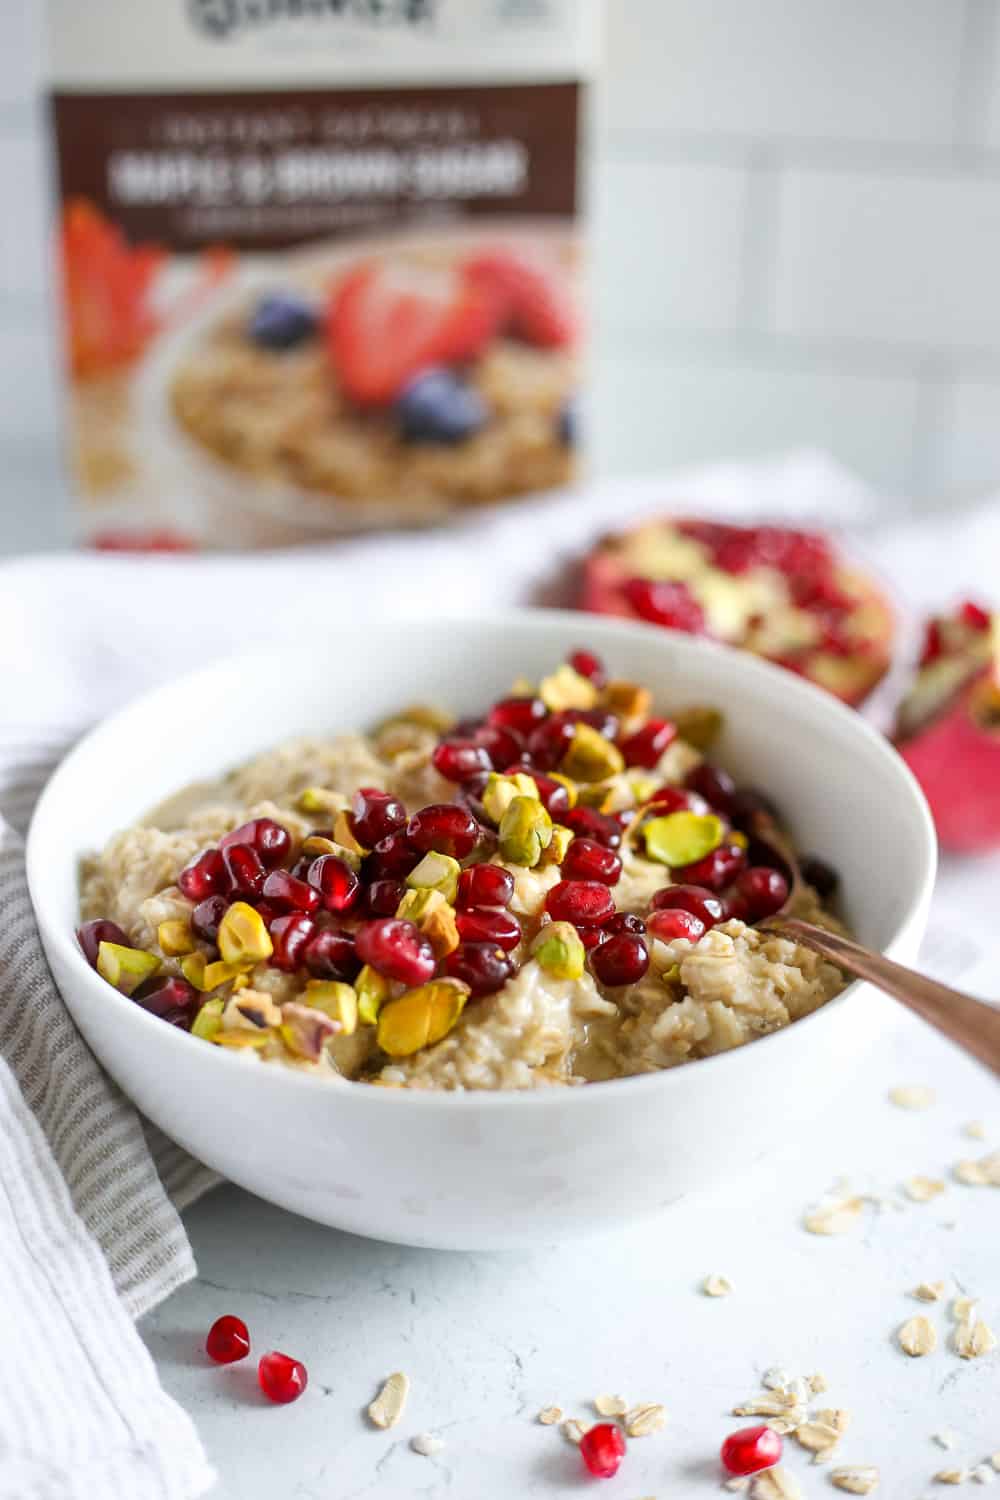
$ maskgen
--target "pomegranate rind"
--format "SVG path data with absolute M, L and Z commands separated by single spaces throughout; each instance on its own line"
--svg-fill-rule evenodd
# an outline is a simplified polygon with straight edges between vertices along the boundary
M 976 676 L 934 718 L 906 738 L 896 740 L 898 750 L 918 780 L 929 803 L 942 847 L 954 852 L 975 853 L 1000 847 L 1000 728 L 991 728 L 978 713 L 984 689 L 993 685 L 993 675 L 988 668 Z

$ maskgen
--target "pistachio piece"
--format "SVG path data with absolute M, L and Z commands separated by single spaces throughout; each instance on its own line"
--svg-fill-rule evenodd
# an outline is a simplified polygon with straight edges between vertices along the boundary
M 429 730 L 440 736 L 447 732 L 455 722 L 455 716 L 439 706 L 431 704 L 415 703 L 398 711 L 377 725 L 373 733 L 379 735 L 398 725 L 412 725 Z
M 333 831 L 334 835 L 334 841 L 355 855 L 360 858 L 369 852 L 355 837 L 346 811 L 339 811 L 335 819 Z
M 312 980 L 307 983 L 304 994 L 305 1006 L 321 1011 L 335 1023 L 339 1032 L 344 1035 L 352 1035 L 356 1031 L 358 1020 L 358 995 L 350 984 L 337 981 Z
M 533 779 L 526 773 L 517 772 L 509 776 L 491 772 L 481 798 L 483 806 L 488 816 L 494 823 L 499 824 L 505 811 L 516 796 L 538 797 L 538 788 Z
M 538 862 L 538 867 L 545 867 L 551 865 L 561 865 L 574 835 L 572 830 L 560 824 L 553 824 L 551 841 L 541 852 Z
M 405 879 L 406 886 L 411 890 L 431 890 L 440 893 L 447 902 L 453 903 L 456 899 L 461 866 L 453 857 L 436 851 L 427 852 Z
M 593 708 L 597 704 L 598 692 L 593 682 L 576 672 L 569 663 L 564 663 L 551 675 L 543 678 L 539 686 L 538 695 L 552 713 L 575 709 L 584 710 Z
M 745 850 L 749 848 L 749 840 L 746 834 L 740 830 L 731 830 L 728 836 L 730 842 Z
M 384 1006 L 378 1018 L 378 1044 L 390 1056 L 399 1057 L 408 1056 L 446 1036 L 459 1019 L 469 993 L 468 987 L 453 978 L 435 979 L 410 991 Z
M 183 977 L 199 991 L 206 991 L 209 987 L 205 982 L 205 974 L 207 963 L 206 955 L 200 951 L 196 951 L 182 958 L 180 966 Z
M 308 787 L 297 798 L 297 806 L 300 811 L 308 813 L 337 813 L 347 809 L 349 802 L 345 796 L 332 790 L 318 787 Z
M 340 1024 L 320 1008 L 296 1002 L 286 1002 L 281 1008 L 280 1036 L 287 1049 L 297 1056 L 310 1061 L 319 1061 L 326 1043 L 341 1031 Z
M 519 795 L 512 800 L 501 818 L 498 836 L 499 852 L 505 861 L 529 867 L 537 866 L 543 850 L 552 842 L 553 828 L 551 817 L 537 798 Z
M 584 784 L 579 789 L 579 803 L 600 812 L 618 810 L 615 805 L 618 799 L 616 795 L 618 787 L 615 781 Z
M 704 751 L 710 747 L 721 731 L 723 724 L 723 716 L 716 708 L 702 706 L 693 706 L 671 715 L 678 732 L 678 737 L 699 750 Z
M 358 1001 L 358 1018 L 361 1023 L 371 1025 L 376 1023 L 381 1008 L 391 994 L 391 982 L 369 965 L 364 965 L 355 980 L 355 989 Z
M 621 751 L 592 726 L 582 721 L 575 725 L 573 736 L 561 764 L 562 772 L 578 782 L 588 783 L 601 782 L 624 771 L 624 761 Z
M 613 679 L 606 684 L 601 696 L 602 705 L 617 716 L 621 725 L 621 732 L 626 735 L 638 729 L 649 715 L 653 696 L 648 688 L 630 681 Z
M 207 992 L 215 989 L 238 978 L 243 971 L 239 965 L 219 960 L 205 965 L 203 972 L 201 988 Z
M 680 811 L 652 819 L 642 827 L 647 857 L 670 867 L 684 866 L 700 860 L 720 845 L 724 835 L 724 824 L 715 814 L 702 815 L 686 811 Z
M 189 923 L 180 918 L 164 920 L 157 926 L 157 943 L 166 956 L 179 956 L 189 954 L 194 951 L 195 943 Z
M 98 948 L 97 971 L 106 981 L 125 995 L 131 995 L 138 985 L 158 971 L 161 966 L 160 958 L 143 950 L 101 940 Z
M 572 779 L 558 771 L 553 771 L 549 773 L 549 779 L 555 781 L 564 787 L 567 792 L 569 800 L 569 808 L 571 809 L 577 805 L 578 797 L 578 788 L 576 784 Z
M 220 998 L 205 1001 L 200 1008 L 192 1024 L 191 1034 L 207 1041 L 214 1041 L 221 1029 L 224 1001 Z
M 636 805 L 641 805 L 651 800 L 661 784 L 660 778 L 651 774 L 633 773 L 628 776 L 628 785 Z
M 396 910 L 397 917 L 414 923 L 429 940 L 438 958 L 444 957 L 459 945 L 460 939 L 456 923 L 454 909 L 439 890 L 428 888 L 408 890 Z
M 251 1031 L 238 1029 L 228 1031 L 220 1030 L 214 1039 L 214 1044 L 235 1050 L 262 1050 L 267 1047 L 275 1033 L 270 1030 Z
M 312 833 L 304 839 L 301 848 L 303 854 L 315 857 L 330 854 L 338 858 L 356 873 L 360 872 L 362 857 L 356 850 L 349 848 L 322 834 Z
M 543 970 L 553 978 L 564 980 L 580 978 L 584 971 L 586 953 L 582 941 L 572 923 L 559 921 L 548 923 L 541 928 L 531 948 L 532 955 Z
M 247 989 L 238 995 L 232 996 L 225 1005 L 222 1014 L 222 1027 L 223 1031 L 240 1030 L 263 1031 L 279 1027 L 282 1018 L 280 1010 L 268 993 L 251 989 Z
M 228 964 L 256 963 L 265 961 L 273 954 L 273 944 L 263 919 L 257 911 L 246 902 L 236 901 L 228 908 L 219 924 L 217 942 L 222 960 Z

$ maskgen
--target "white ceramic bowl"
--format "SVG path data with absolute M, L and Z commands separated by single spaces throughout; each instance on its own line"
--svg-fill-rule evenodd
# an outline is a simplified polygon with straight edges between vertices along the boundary
M 243 1187 L 315 1220 L 368 1236 L 434 1247 L 495 1248 L 543 1243 L 650 1215 L 695 1188 L 716 1184 L 800 1130 L 829 1103 L 884 1024 L 891 1004 L 857 983 L 814 1015 L 746 1047 L 662 1073 L 578 1088 L 495 1094 L 415 1093 L 333 1083 L 225 1053 L 163 1024 L 117 994 L 87 966 L 75 943 L 78 859 L 184 784 L 220 771 L 293 734 L 361 727 L 419 697 L 471 712 L 505 691 L 518 674 L 536 678 L 584 640 L 605 657 L 613 673 L 649 683 L 663 705 L 714 702 L 727 714 L 719 758 L 744 781 L 768 789 L 784 808 L 802 848 L 823 853 L 841 871 L 847 915 L 860 939 L 902 960 L 913 959 L 925 924 L 935 868 L 935 840 L 923 796 L 897 753 L 853 712 L 782 670 L 704 641 L 629 623 L 537 610 L 477 620 L 372 624 L 356 635 L 221 663 L 154 691 L 98 727 L 66 758 L 41 797 L 29 835 L 28 877 L 45 950 L 66 1003 L 95 1054 L 141 1110 L 188 1150 Z

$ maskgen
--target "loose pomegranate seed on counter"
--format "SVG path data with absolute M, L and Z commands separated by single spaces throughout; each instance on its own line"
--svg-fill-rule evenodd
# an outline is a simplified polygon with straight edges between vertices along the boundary
M 599 982 L 609 987 L 620 987 L 638 982 L 647 972 L 649 965 L 649 952 L 643 937 L 638 934 L 626 932 L 611 936 L 593 952 L 591 962 L 594 973 Z
M 236 844 L 228 847 L 221 853 L 230 892 L 243 896 L 257 897 L 262 896 L 266 873 L 263 863 L 253 847 L 246 844 Z
M 614 900 L 607 885 L 596 881 L 572 880 L 561 880 L 548 891 L 546 898 L 546 910 L 554 921 L 567 921 L 575 925 L 601 925 L 614 911 Z
M 582 1460 L 589 1473 L 597 1478 L 611 1478 L 617 1473 L 626 1450 L 625 1438 L 621 1430 L 616 1424 L 607 1422 L 597 1424 L 584 1433 L 579 1445 Z
M 463 941 L 473 943 L 487 943 L 509 952 L 518 946 L 522 935 L 520 924 L 515 917 L 508 912 L 493 908 L 485 909 L 459 910 L 455 918 L 457 929 Z
M 760 1472 L 777 1464 L 782 1456 L 783 1445 L 782 1436 L 766 1425 L 759 1425 L 738 1430 L 727 1437 L 722 1445 L 720 1454 L 723 1466 L 731 1475 L 743 1477 Z
M 479 825 L 467 810 L 454 803 L 440 803 L 426 806 L 409 819 L 406 832 L 410 843 L 421 852 L 435 851 L 461 860 L 473 851 L 479 838 Z
M 378 918 L 362 923 L 355 936 L 356 951 L 361 960 L 386 977 L 397 980 L 411 987 L 418 986 L 431 978 L 436 966 L 434 951 L 430 943 L 410 921 L 393 918 Z
M 677 884 L 659 891 L 653 896 L 652 905 L 655 910 L 678 908 L 689 911 L 700 919 L 708 929 L 726 918 L 727 912 L 724 900 L 703 887 Z M 647 927 L 651 927 L 651 919 L 647 919 Z
M 650 719 L 644 726 L 622 741 L 620 747 L 627 766 L 635 766 L 651 769 L 656 766 L 660 758 L 677 736 L 676 726 L 671 722 L 660 719 Z
M 361 892 L 361 882 L 352 868 L 337 855 L 328 854 L 319 856 L 313 863 L 308 874 L 308 882 L 320 893 L 324 907 L 335 914 L 346 914 L 357 905 Z
M 586 951 L 590 952 L 596 949 L 609 940 L 610 934 L 604 926 L 594 926 L 580 925 L 576 930 Z
M 350 983 L 355 979 L 363 964 L 357 955 L 353 936 L 348 932 L 333 930 L 321 930 L 307 936 L 302 952 L 302 959 L 311 976 L 322 979 L 331 978 Z
M 685 782 L 686 786 L 703 796 L 712 807 L 721 813 L 729 813 L 733 797 L 737 790 L 735 781 L 724 769 L 704 760 L 689 773 Z
M 569 845 L 561 867 L 561 873 L 564 880 L 596 881 L 611 886 L 616 885 L 622 875 L 622 861 L 612 848 L 587 838 L 575 837 Z
M 144 1010 L 183 1029 L 189 1029 L 198 1004 L 198 994 L 192 985 L 182 978 L 156 975 L 142 982 L 132 994 L 131 999 Z
M 751 921 L 758 921 L 776 913 L 788 898 L 789 882 L 779 870 L 763 866 L 755 866 L 744 871 L 736 883 L 734 895 L 745 902 Z
M 478 997 L 494 993 L 500 989 L 515 972 L 515 963 L 506 952 L 495 944 L 484 942 L 463 942 L 446 957 L 444 967 L 446 974 L 467 984 L 473 996 Z
M 317 932 L 315 920 L 304 913 L 297 912 L 278 917 L 270 924 L 269 932 L 273 945 L 273 951 L 268 963 L 286 972 L 294 972 L 303 962 L 307 946 Z
M 266 876 L 262 892 L 264 899 L 279 910 L 296 910 L 313 913 L 321 906 L 321 897 L 319 889 L 307 880 L 300 879 L 284 870 L 273 870 Z
M 90 967 L 96 967 L 100 943 L 104 941 L 126 947 L 129 947 L 129 938 L 117 923 L 104 919 L 96 919 L 83 924 L 76 930 L 76 938 Z
M 177 876 L 177 886 L 190 901 L 199 902 L 209 896 L 223 891 L 228 885 L 226 868 L 222 854 L 216 849 L 206 849 L 192 860 Z
M 699 915 L 680 907 L 655 910 L 649 916 L 646 923 L 648 935 L 669 944 L 677 939 L 685 939 L 693 943 L 699 941 L 706 931 L 708 927 Z
M 278 1351 L 270 1351 L 261 1356 L 258 1367 L 258 1382 L 263 1393 L 271 1401 L 280 1404 L 287 1404 L 294 1401 L 304 1393 L 309 1379 L 306 1368 L 300 1361 Z
M 576 806 L 560 820 L 578 837 L 587 838 L 605 845 L 612 849 L 618 849 L 622 840 L 622 828 L 613 818 L 587 807 Z
M 365 892 L 365 901 L 367 913 L 373 916 L 394 916 L 406 893 L 406 887 L 403 882 L 393 879 L 382 879 L 372 882 Z
M 355 792 L 352 801 L 351 827 L 359 843 L 370 850 L 381 840 L 401 829 L 406 823 L 407 815 L 402 803 L 396 798 L 376 788 L 362 788 Z
M 630 605 L 642 619 L 659 625 L 692 633 L 702 633 L 705 628 L 704 616 L 701 608 L 685 584 L 679 582 L 655 581 L 637 577 L 627 580 L 622 589 Z
M 536 724 L 547 717 L 548 711 L 543 701 L 539 698 L 532 696 L 503 698 L 494 704 L 487 715 L 487 722 L 492 726 L 513 730 L 523 736 L 527 735 Z
M 471 741 L 445 740 L 436 746 L 432 756 L 433 764 L 440 774 L 452 782 L 463 783 L 478 773 L 492 769 L 492 760 L 486 748 Z
M 581 648 L 573 651 L 568 658 L 570 666 L 580 675 L 590 680 L 599 689 L 605 686 L 607 679 L 606 669 L 600 658 L 585 648 Z
M 249 1353 L 251 1345 L 247 1325 L 239 1318 L 232 1315 L 223 1315 L 214 1322 L 207 1335 L 205 1348 L 208 1355 L 215 1362 L 221 1364 L 233 1363 L 246 1357 Z
M 513 875 L 501 866 L 486 863 L 474 865 L 463 871 L 459 877 L 456 904 L 459 909 L 465 910 L 484 907 L 507 907 L 514 895 L 515 883 Z
M 608 933 L 613 934 L 627 932 L 642 934 L 646 932 L 646 925 L 643 919 L 636 914 L 620 912 L 612 916 L 605 925 Z
M 698 861 L 676 870 L 675 874 L 685 883 L 704 887 L 715 892 L 720 892 L 737 878 L 747 865 L 747 853 L 740 845 L 733 843 L 724 843 Z
M 257 854 L 265 868 L 272 869 L 278 866 L 287 858 L 291 845 L 291 839 L 286 829 L 271 818 L 259 818 L 242 825 L 224 836 L 219 842 L 219 849 L 223 851 L 239 844 L 249 845 Z
M 190 920 L 193 933 L 206 942 L 215 943 L 217 938 L 219 925 L 229 905 L 228 899 L 220 894 L 205 898 L 194 907 Z
M 408 840 L 405 830 L 401 829 L 379 841 L 365 858 L 362 867 L 364 878 L 369 881 L 385 878 L 403 878 L 414 869 L 422 857 L 420 851 L 416 850 Z

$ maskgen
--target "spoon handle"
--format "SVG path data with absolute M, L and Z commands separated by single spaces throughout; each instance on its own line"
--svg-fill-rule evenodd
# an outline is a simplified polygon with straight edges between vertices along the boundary
M 855 977 L 872 983 L 891 995 L 1000 1076 L 1000 1009 L 926 977 L 852 941 L 797 918 L 779 917 L 762 924 L 769 931 L 797 942 L 821 954 Z

